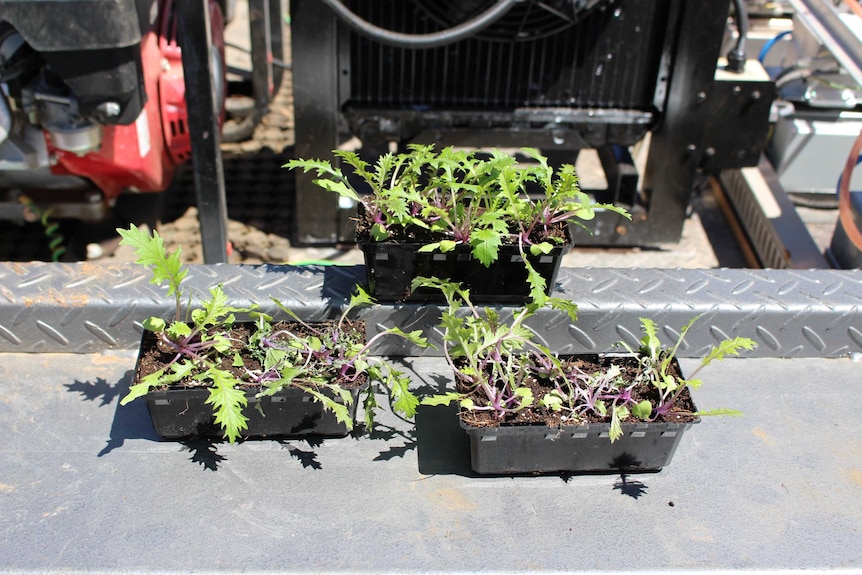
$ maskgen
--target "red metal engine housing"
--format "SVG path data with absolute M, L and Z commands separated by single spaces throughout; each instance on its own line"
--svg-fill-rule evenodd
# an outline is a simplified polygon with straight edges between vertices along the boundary
M 176 167 L 190 159 L 191 150 L 181 50 L 177 42 L 177 20 L 173 12 L 173 0 L 161 0 L 159 15 L 153 27 L 143 38 L 141 44 L 141 56 L 147 101 L 137 120 L 129 125 L 103 125 L 100 149 L 81 155 L 55 148 L 47 137 L 49 150 L 57 160 L 51 171 L 56 174 L 70 174 L 88 178 L 110 199 L 116 197 L 125 189 L 147 192 L 163 191 L 170 183 Z M 213 50 L 219 51 L 222 70 L 218 71 L 224 79 L 224 23 L 222 14 L 217 2 L 213 0 L 209 4 Z

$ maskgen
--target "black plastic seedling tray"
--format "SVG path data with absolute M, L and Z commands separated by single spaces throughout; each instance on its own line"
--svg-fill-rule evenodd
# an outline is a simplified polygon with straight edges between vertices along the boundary
M 317 435 L 335 437 L 345 437 L 349 432 L 347 426 L 337 420 L 332 412 L 324 410 L 320 403 L 314 401 L 310 395 L 297 388 L 286 388 L 271 396 L 256 398 L 257 389 L 244 391 L 249 404 L 242 413 L 248 418 L 248 428 L 241 434 L 245 437 Z M 220 436 L 224 433 L 214 422 L 212 407 L 204 402 L 210 396 L 207 387 L 155 390 L 147 394 L 146 401 L 156 432 L 163 438 L 172 439 L 199 436 L 205 437 Z M 353 397 L 350 417 L 355 418 L 358 395 L 362 389 L 350 390 Z
M 611 444 L 608 436 L 609 424 L 603 423 L 556 427 L 540 426 L 518 426 L 487 428 L 472 428 L 461 422 L 469 437 L 472 469 L 481 474 L 510 474 L 564 472 L 586 472 L 657 471 L 669 464 L 684 432 L 697 421 L 689 423 L 652 423 L 622 424 L 623 436 Z
M 470 246 L 460 245 L 450 252 L 419 252 L 420 243 L 400 243 L 371 242 L 358 244 L 364 254 L 369 293 L 380 302 L 438 302 L 443 300 L 439 290 L 423 288 L 411 292 L 411 283 L 417 277 L 429 277 L 448 278 L 470 290 L 471 299 L 475 303 L 523 303 L 529 295 L 526 270 L 518 246 L 506 245 L 500 247 L 499 258 L 488 267 L 472 256 Z M 546 281 L 548 295 L 554 289 L 562 258 L 570 250 L 570 245 L 555 246 L 549 254 L 528 255 L 529 262 Z

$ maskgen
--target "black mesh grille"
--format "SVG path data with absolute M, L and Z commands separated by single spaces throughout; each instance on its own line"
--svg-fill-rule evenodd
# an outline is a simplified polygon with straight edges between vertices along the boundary
M 646 110 L 652 107 L 657 72 L 667 26 L 667 0 L 618 0 L 596 7 L 577 22 L 549 35 L 529 34 L 530 10 L 534 10 L 532 18 L 548 18 L 547 14 L 539 15 L 537 5 L 531 2 L 521 3 L 505 18 L 478 37 L 435 49 L 417 50 L 389 47 L 352 33 L 350 56 L 351 91 L 350 103 L 361 106 L 404 107 L 418 109 L 452 108 L 585 107 Z M 404 33 L 426 33 L 440 30 L 441 24 L 411 2 L 400 0 L 363 0 L 351 3 L 351 9 L 364 19 L 384 28 Z M 454 14 L 459 0 L 450 0 Z M 530 38 L 525 40 L 502 40 L 520 36 Z

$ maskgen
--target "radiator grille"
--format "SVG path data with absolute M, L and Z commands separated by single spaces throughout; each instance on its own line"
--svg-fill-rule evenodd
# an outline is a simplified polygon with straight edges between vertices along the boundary
M 573 25 L 560 27 L 561 31 L 521 41 L 499 39 L 517 37 L 518 29 L 505 29 L 530 18 L 514 11 L 537 10 L 537 4 L 527 2 L 517 5 L 507 17 L 487 30 L 482 36 L 435 49 L 417 50 L 388 47 L 351 32 L 350 69 L 350 103 L 361 106 L 404 107 L 418 109 L 553 107 L 647 109 L 652 107 L 657 73 L 667 27 L 668 0 L 617 0 L 593 9 Z M 351 9 L 364 19 L 386 29 L 415 34 L 438 31 L 442 25 L 412 3 L 401 0 L 362 0 L 351 3 Z M 454 13 L 458 0 L 451 0 Z

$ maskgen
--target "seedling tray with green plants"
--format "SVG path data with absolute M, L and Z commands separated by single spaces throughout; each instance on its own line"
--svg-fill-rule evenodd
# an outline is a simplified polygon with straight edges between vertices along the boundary
M 448 304 L 439 325 L 444 341 L 444 355 L 453 371 L 456 389 L 424 398 L 425 405 L 447 405 L 457 402 L 461 424 L 470 437 L 472 469 L 483 474 L 641 470 L 659 470 L 670 461 L 682 432 L 704 415 L 737 415 L 737 411 L 722 409 L 703 412 L 696 410 L 689 391 L 702 383 L 693 377 L 712 361 L 755 347 L 753 340 L 741 337 L 725 340 L 710 349 L 696 369 L 684 378 L 675 355 L 696 318 L 683 326 L 673 347 L 662 347 L 654 321 L 642 317 L 643 336 L 639 350 L 620 355 L 558 356 L 534 339 L 534 333 L 523 325 L 526 320 L 544 306 L 555 308 L 576 320 L 576 305 L 558 298 L 535 300 L 515 312 L 511 322 L 503 322 L 495 309 L 477 307 L 471 302 L 468 291 L 453 283 L 433 278 L 418 278 L 416 283 L 441 291 Z
M 326 160 L 305 159 L 291 160 L 284 167 L 316 172 L 316 185 L 359 205 L 355 239 L 365 255 L 370 293 L 380 301 L 439 301 L 439 294 L 431 290 L 411 290 L 415 277 L 438 277 L 465 284 L 477 302 L 524 302 L 536 292 L 551 294 L 562 258 L 572 244 L 569 224 L 592 220 L 597 210 L 610 210 L 627 217 L 628 213 L 616 206 L 596 203 L 579 189 L 575 167 L 566 164 L 556 171 L 536 149 L 523 148 L 524 161 L 496 149 L 487 156 L 449 147 L 436 152 L 432 146 L 410 145 L 406 153 L 382 155 L 372 167 L 353 152 L 337 150 L 333 152 L 365 186 L 356 186 L 342 170 Z
M 271 392 L 267 390 L 263 365 L 253 357 L 249 356 L 233 366 L 225 366 L 242 382 L 236 387 L 244 396 L 235 398 L 237 402 L 244 405 L 240 415 L 245 418 L 245 427 L 240 430 L 243 437 L 320 435 L 340 438 L 349 434 L 355 422 L 359 396 L 369 386 L 365 372 L 354 378 L 348 376 L 316 384 L 313 380 L 296 382 L 292 385 L 281 385 Z M 198 380 L 188 377 L 185 381 L 149 390 L 144 397 L 156 432 L 165 439 L 176 439 L 192 437 L 221 437 L 225 432 L 216 421 L 210 389 L 205 380 Z M 158 347 L 158 335 L 145 330 L 135 371 L 135 382 L 141 382 L 152 369 L 146 365 L 162 366 L 170 360 Z M 241 323 L 236 325 L 238 334 L 247 334 L 256 324 Z M 364 322 L 356 322 L 354 334 L 364 342 Z M 332 329 L 332 322 L 310 324 L 317 327 Z M 247 347 L 246 343 L 237 346 L 238 352 Z M 334 388 L 328 384 L 337 382 L 340 388 Z M 280 375 L 269 381 L 274 382 L 280 379 Z
M 169 254 L 157 232 L 149 234 L 132 225 L 128 230 L 118 229 L 124 243 L 136 249 L 137 263 L 152 269 L 152 283 L 169 285 L 167 295 L 174 297 L 175 316 L 168 321 L 158 317 L 146 318 L 134 381 L 122 403 L 146 396 L 156 431 L 169 438 L 212 434 L 214 430 L 232 442 L 242 437 L 261 435 L 303 435 L 308 434 L 345 435 L 353 428 L 358 393 L 364 389 L 365 423 L 371 428 L 376 405 L 373 387 L 366 382 L 384 385 L 389 391 L 392 409 L 412 417 L 419 400 L 408 390 L 409 378 L 382 358 L 371 358 L 370 351 L 377 340 L 393 334 L 422 347 L 427 343 L 418 330 L 407 334 L 395 326 L 381 331 L 366 341 L 365 323 L 348 319 L 353 309 L 373 302 L 366 292 L 357 288 L 337 320 L 314 323 L 304 321 L 276 298 L 270 298 L 291 321 L 273 322 L 273 317 L 252 307 L 232 307 L 221 285 L 210 288 L 210 297 L 183 316 L 182 282 L 187 273 L 181 264 L 180 248 Z M 298 398 L 300 407 L 288 409 L 281 405 L 290 397 Z M 236 314 L 246 315 L 252 320 L 244 324 L 236 323 Z M 316 404 L 310 412 L 306 403 Z M 334 425 L 321 425 L 334 419 Z M 282 393 L 290 389 L 299 393 Z

